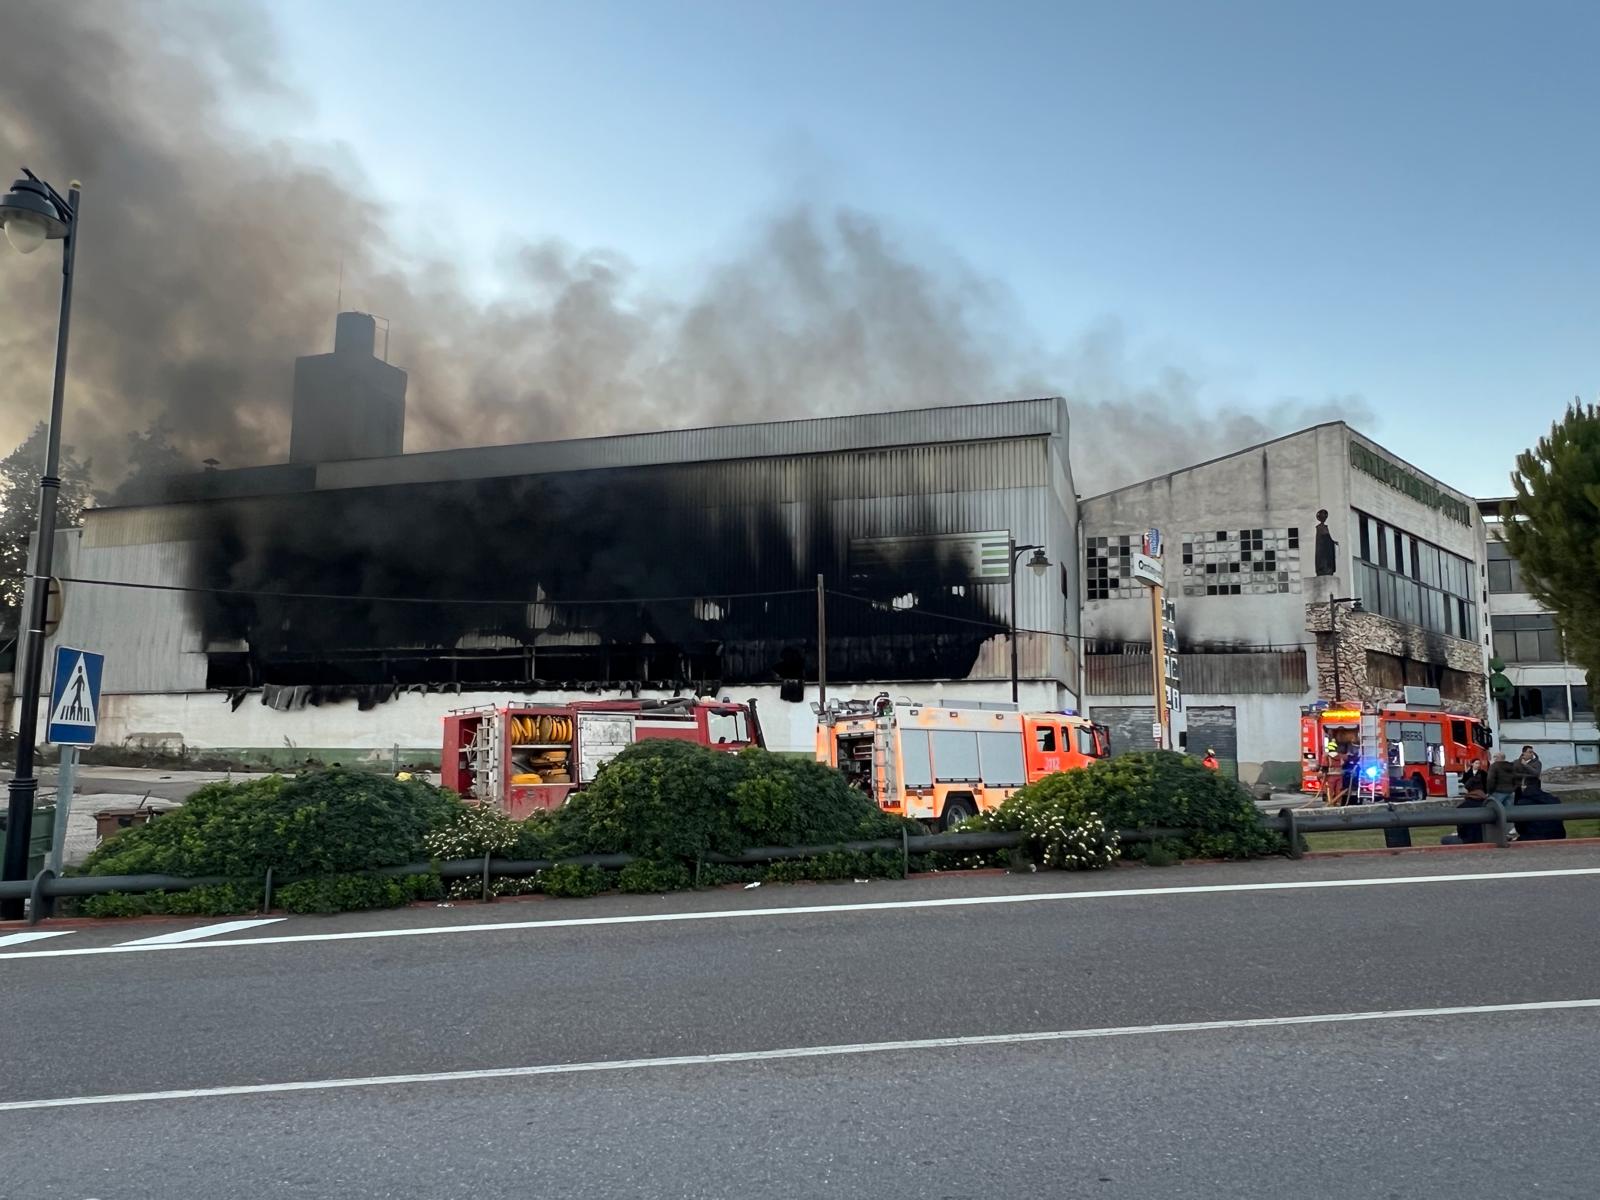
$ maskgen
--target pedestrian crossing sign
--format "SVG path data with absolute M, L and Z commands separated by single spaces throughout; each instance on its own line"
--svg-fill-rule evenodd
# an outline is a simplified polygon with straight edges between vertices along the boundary
M 58 745 L 92 745 L 95 739 L 104 659 L 103 655 L 58 645 L 55 654 L 55 668 L 47 726 L 47 742 Z

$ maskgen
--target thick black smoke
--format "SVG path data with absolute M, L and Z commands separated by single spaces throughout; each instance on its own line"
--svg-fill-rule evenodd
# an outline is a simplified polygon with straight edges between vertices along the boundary
M 1261 415 L 1205 402 L 1201 383 L 1174 369 L 1129 377 L 1116 336 L 1100 330 L 1057 354 L 1031 344 L 1000 288 L 965 266 L 909 255 L 877 220 L 856 212 L 803 205 L 775 214 L 689 298 L 649 300 L 625 258 L 548 241 L 529 243 L 516 257 L 517 287 L 493 304 L 475 298 L 445 263 L 395 270 L 408 248 L 393 245 L 384 208 L 365 197 L 357 169 L 333 170 L 328 148 L 266 141 L 242 132 L 232 114 L 286 97 L 268 19 L 251 5 L 64 3 L 60 0 L 9 0 L 0 47 L 0 171 L 24 163 L 61 185 L 78 176 L 87 183 L 70 377 L 69 437 L 112 476 L 130 434 L 160 419 L 192 463 L 211 456 L 229 467 L 284 459 L 292 359 L 328 348 L 340 260 L 370 306 L 392 320 L 391 360 L 410 371 L 408 450 L 1060 393 L 1075 401 L 1077 486 L 1087 494 L 1331 415 L 1364 416 L 1358 405 L 1287 405 Z M 0 304 L 0 443 L 20 441 L 48 396 L 59 260 L 49 250 L 7 266 Z

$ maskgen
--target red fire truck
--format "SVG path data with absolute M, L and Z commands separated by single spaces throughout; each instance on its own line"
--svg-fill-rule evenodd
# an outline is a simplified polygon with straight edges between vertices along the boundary
M 1383 799 L 1417 799 L 1448 794 L 1448 775 L 1461 773 L 1473 762 L 1485 760 L 1494 740 L 1483 721 L 1469 714 L 1427 705 L 1395 704 L 1377 707 L 1347 704 L 1303 707 L 1301 723 L 1302 791 L 1326 794 L 1329 804 L 1363 803 Z
M 633 743 L 653 739 L 683 740 L 730 752 L 764 744 L 754 700 L 745 703 L 684 699 L 580 702 L 562 705 L 487 706 L 455 711 L 445 717 L 441 772 L 443 785 L 472 800 L 497 803 L 509 816 L 520 820 L 536 810 L 561 807 L 573 791 L 592 782 L 601 766 Z

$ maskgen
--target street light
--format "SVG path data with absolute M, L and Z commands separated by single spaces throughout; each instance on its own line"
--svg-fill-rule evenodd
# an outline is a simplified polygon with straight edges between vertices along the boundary
M 1010 555 L 1010 622 L 1009 626 L 1011 693 L 1012 702 L 1017 704 L 1019 697 L 1019 665 L 1017 635 L 1017 568 L 1020 555 L 1029 551 L 1033 553 L 1027 564 L 1037 577 L 1042 577 L 1051 565 L 1050 560 L 1045 556 L 1043 547 L 1036 545 L 1017 545 L 1013 539 L 1009 539 Z
M 81 185 L 73 180 L 65 197 L 24 167 L 22 176 L 0 200 L 0 224 L 10 245 L 22 254 L 32 253 L 46 240 L 63 240 L 62 283 L 53 386 L 44 468 L 40 480 L 32 564 L 25 585 L 24 615 L 15 773 L 9 788 L 8 821 L 0 880 L 14 881 L 26 879 L 34 800 L 38 786 L 34 765 L 44 645 L 44 631 L 56 525 L 64 386 Z M 24 915 L 24 899 L 0 899 L 0 919 L 18 919 Z
M 1333 662 L 1335 702 L 1342 702 L 1342 692 L 1340 680 L 1339 651 L 1340 650 L 1337 620 L 1338 606 L 1344 604 L 1350 604 L 1352 613 L 1364 612 L 1361 597 L 1335 597 L 1329 599 L 1330 622 Z

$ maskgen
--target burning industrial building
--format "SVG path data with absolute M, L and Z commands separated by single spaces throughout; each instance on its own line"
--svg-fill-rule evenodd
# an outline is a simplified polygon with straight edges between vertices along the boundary
M 818 605 L 826 605 L 826 674 L 840 685 L 995 699 L 1009 697 L 1010 544 L 1041 546 L 1051 568 L 1018 572 L 1019 669 L 1026 702 L 1057 709 L 1077 704 L 1076 506 L 1068 461 L 1066 402 L 1048 399 L 402 454 L 406 376 L 376 355 L 372 317 L 340 314 L 333 353 L 298 360 L 289 463 L 199 473 L 123 492 L 127 502 L 87 512 L 82 528 L 65 534 L 58 566 L 67 596 L 59 640 L 108 650 L 104 723 L 107 738 L 335 755 L 436 745 L 440 718 L 450 707 L 530 694 L 751 694 L 762 699 L 773 744 L 807 746 L 819 668 Z

